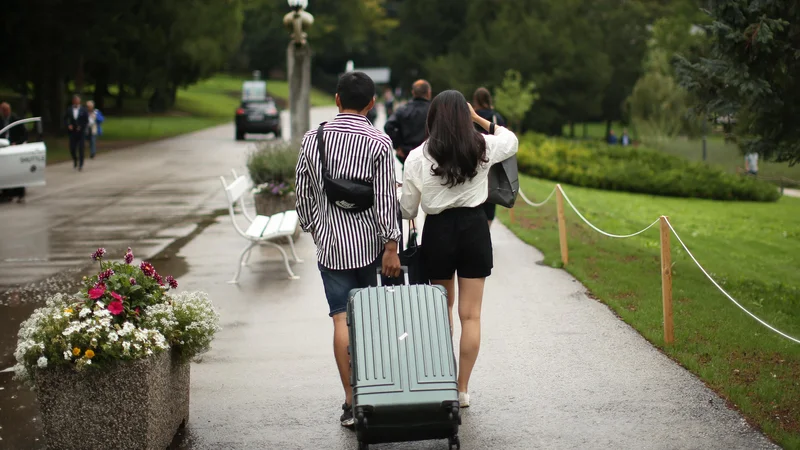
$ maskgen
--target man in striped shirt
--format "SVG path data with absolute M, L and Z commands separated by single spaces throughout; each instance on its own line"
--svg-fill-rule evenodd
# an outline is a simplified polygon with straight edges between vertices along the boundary
M 318 264 L 334 326 L 334 353 L 346 397 L 340 422 L 343 426 L 352 427 L 353 421 L 349 358 L 347 352 L 349 338 L 345 314 L 350 289 L 369 287 L 376 284 L 376 268 L 381 267 L 384 275 L 395 278 L 401 274 L 397 243 L 400 238 L 398 201 L 396 192 L 394 159 L 391 139 L 373 127 L 365 116 L 374 106 L 375 85 L 365 73 L 351 72 L 342 76 L 337 86 L 336 103 L 340 112 L 334 120 L 324 125 L 325 154 L 329 177 L 336 179 L 364 180 L 371 183 L 374 191 L 374 205 L 364 212 L 353 212 L 342 209 L 328 201 L 324 189 L 322 168 L 315 130 L 307 132 L 303 139 L 296 172 L 297 211 L 302 229 L 312 234 L 317 247 Z

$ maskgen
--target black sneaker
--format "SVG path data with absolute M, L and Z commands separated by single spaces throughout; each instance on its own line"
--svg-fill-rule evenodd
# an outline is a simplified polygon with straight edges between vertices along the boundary
M 340 422 L 343 427 L 352 428 L 354 427 L 354 418 L 352 406 L 345 403 L 342 407 L 343 412 L 340 418 Z

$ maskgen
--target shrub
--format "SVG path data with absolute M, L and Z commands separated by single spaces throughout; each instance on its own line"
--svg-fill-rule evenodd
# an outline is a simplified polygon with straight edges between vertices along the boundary
M 284 183 L 293 185 L 295 176 L 295 169 L 297 164 L 299 153 L 299 145 L 295 142 L 265 142 L 260 144 L 254 152 L 249 155 L 247 163 L 247 167 L 251 178 L 254 184 L 258 185 L 270 183 L 274 184 L 278 184 Z
M 556 139 L 546 139 L 538 135 L 528 134 L 521 140 L 518 158 L 519 170 L 524 174 L 585 187 L 676 197 L 690 197 L 720 200 L 775 201 L 781 196 L 773 185 L 754 179 L 726 173 L 719 169 L 649 149 L 606 145 L 601 143 L 577 143 Z

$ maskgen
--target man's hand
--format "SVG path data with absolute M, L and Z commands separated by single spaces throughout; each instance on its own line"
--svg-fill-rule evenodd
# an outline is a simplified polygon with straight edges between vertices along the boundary
M 71 131 L 73 130 L 73 126 L 72 125 L 68 125 L 68 130 Z
M 405 159 L 406 156 L 402 149 L 398 148 L 396 150 L 395 148 L 396 155 L 401 159 Z
M 382 274 L 387 277 L 395 278 L 400 276 L 402 272 L 399 257 L 397 253 L 397 241 L 388 241 L 385 245 L 382 261 Z

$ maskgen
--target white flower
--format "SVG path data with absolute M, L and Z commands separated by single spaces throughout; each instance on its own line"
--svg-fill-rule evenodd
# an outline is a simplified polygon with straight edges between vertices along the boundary
M 71 358 L 71 352 L 69 351 L 64 351 L 63 354 L 65 360 L 70 360 Z
M 91 365 L 92 363 L 91 359 L 87 359 L 85 362 L 86 365 Z
M 113 331 L 108 334 L 108 340 L 113 343 L 118 341 L 119 337 L 119 335 L 115 332 Z
M 40 368 L 46 368 L 48 364 L 48 361 L 46 357 L 45 356 L 41 356 L 37 361 L 37 366 Z
M 91 310 L 88 308 L 85 307 L 80 310 L 79 315 L 80 318 L 84 318 L 88 315 L 91 314 Z
M 93 347 L 97 347 L 98 343 L 97 339 L 96 338 L 92 338 L 90 342 L 90 345 Z

